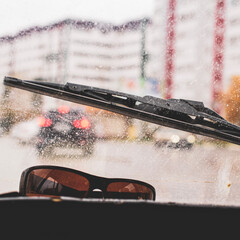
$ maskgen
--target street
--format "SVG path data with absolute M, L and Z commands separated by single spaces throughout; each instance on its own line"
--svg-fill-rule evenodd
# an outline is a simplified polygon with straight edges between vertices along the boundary
M 240 158 L 239 160 L 240 147 L 236 146 L 232 146 L 227 148 L 219 148 L 212 145 L 196 145 L 190 150 L 173 150 L 165 148 L 156 148 L 150 143 L 102 141 L 97 142 L 94 153 L 91 157 L 82 157 L 81 150 L 75 149 L 55 149 L 54 156 L 48 157 L 38 157 L 33 145 L 21 145 L 14 139 L 10 137 L 0 137 L 1 163 L 0 173 L 1 179 L 0 192 L 17 191 L 21 172 L 28 167 L 35 165 L 58 165 L 72 168 L 87 172 L 91 174 L 108 177 L 130 178 L 142 180 L 151 184 L 155 187 L 157 196 L 157 201 L 166 202 L 200 203 L 209 204 L 229 204 L 233 205 L 240 204 Z

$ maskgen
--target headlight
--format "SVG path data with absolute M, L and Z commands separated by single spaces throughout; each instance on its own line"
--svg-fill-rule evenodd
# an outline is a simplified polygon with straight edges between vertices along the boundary
M 172 135 L 171 138 L 170 138 L 172 143 L 178 143 L 180 141 L 180 137 L 177 135 Z
M 194 143 L 196 139 L 194 135 L 190 135 L 187 137 L 187 141 L 190 143 Z

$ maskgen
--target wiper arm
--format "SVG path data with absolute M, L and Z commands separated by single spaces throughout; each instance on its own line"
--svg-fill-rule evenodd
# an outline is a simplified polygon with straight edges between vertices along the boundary
M 214 138 L 226 141 L 240 145 L 240 127 L 232 124 L 227 121 L 215 112 L 208 108 L 206 108 L 202 102 L 180 99 L 169 99 L 167 100 L 150 96 L 141 97 L 120 92 L 71 83 L 63 84 L 22 80 L 10 77 L 4 77 L 4 84 L 10 86 L 49 96 L 77 103 L 103 109 L 134 118 L 165 126 Z

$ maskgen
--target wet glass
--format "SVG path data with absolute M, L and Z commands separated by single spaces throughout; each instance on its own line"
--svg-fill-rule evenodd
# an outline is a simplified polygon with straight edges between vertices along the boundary
M 210 1 L 184 0 L 179 2 L 175 0 L 149 1 L 116 1 L 114 9 L 110 0 L 105 4 L 88 0 L 89 5 L 81 5 L 78 0 L 71 3 L 56 1 L 44 1 L 25 4 L 9 0 L 0 4 L 1 17 L 0 50 L 0 79 L 9 76 L 36 81 L 45 81 L 63 84 L 69 82 L 114 90 L 141 96 L 149 95 L 161 98 L 189 99 L 200 101 L 220 114 L 230 122 L 239 125 L 239 88 L 240 84 L 239 61 L 240 57 L 239 16 L 240 0 L 223 1 L 219 0 Z M 239 147 L 236 145 L 152 124 L 91 107 L 76 104 L 7 87 L 0 83 L 0 150 L 2 154 L 0 164 L 0 192 L 14 191 L 18 189 L 21 172 L 28 167 L 41 164 L 48 164 L 68 167 L 106 177 L 132 178 L 148 182 L 156 188 L 156 200 L 160 202 L 172 202 L 239 205 Z M 79 115 L 65 118 L 66 109 L 79 109 L 86 114 L 84 119 Z M 43 117 L 50 109 L 57 112 L 55 119 Z M 96 139 L 89 139 L 90 129 L 94 132 Z M 61 180 L 55 181 L 49 180 L 50 185 L 61 184 Z M 104 19 L 102 14 L 107 11 L 112 15 Z M 141 6 L 145 6 L 145 11 L 135 13 Z M 39 146 L 45 149 L 44 154 L 39 153 Z M 125 19 L 117 19 L 118 11 Z M 25 21 L 22 26 L 18 25 L 21 18 Z M 47 134 L 43 138 L 40 132 L 44 130 Z M 37 172 L 32 177 L 41 176 Z

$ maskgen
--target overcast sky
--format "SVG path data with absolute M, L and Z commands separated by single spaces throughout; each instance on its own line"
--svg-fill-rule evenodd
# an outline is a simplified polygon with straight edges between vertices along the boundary
M 111 22 L 117 24 L 122 23 L 126 21 L 144 17 L 152 17 L 155 0 L 1 0 L 0 5 L 0 36 L 11 34 L 14 34 L 19 31 L 32 26 L 39 25 L 46 25 L 53 22 L 67 18 L 71 18 Z

